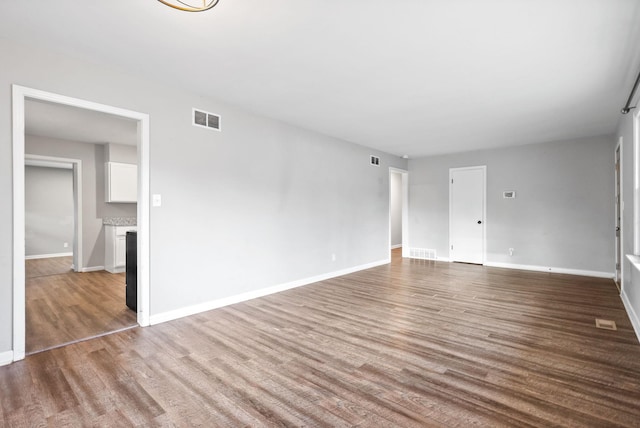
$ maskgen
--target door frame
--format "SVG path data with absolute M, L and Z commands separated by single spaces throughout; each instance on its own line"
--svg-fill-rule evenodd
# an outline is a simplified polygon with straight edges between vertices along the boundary
M 486 234 L 487 217 L 486 212 L 487 203 L 486 199 L 487 193 L 487 165 L 479 165 L 477 166 L 463 167 L 453 168 L 449 168 L 449 219 L 448 217 L 449 225 L 449 237 L 448 242 L 449 260 L 453 262 L 452 249 L 452 228 L 453 194 L 453 185 L 452 187 L 453 174 L 455 171 L 472 170 L 481 170 L 483 178 L 482 189 L 483 193 L 482 198 L 483 203 L 482 212 L 483 217 L 482 222 L 482 265 L 486 264 L 486 255 L 487 251 L 486 247 L 487 243 Z
M 404 258 L 409 257 L 409 249 L 408 236 L 409 232 L 408 221 L 408 213 L 409 171 L 393 167 L 389 167 L 389 211 L 388 215 L 389 219 L 388 224 L 388 237 L 389 259 L 391 261 L 391 200 L 390 196 L 391 190 L 391 173 L 397 173 L 401 175 L 401 188 L 402 208 L 402 257 Z
M 620 175 L 613 178 L 619 180 L 619 201 L 615 201 L 615 195 L 617 192 L 617 183 L 614 181 L 614 205 L 615 221 L 619 216 L 620 222 L 619 238 L 614 237 L 614 240 L 616 257 L 615 264 L 620 263 L 620 276 L 618 279 L 618 270 L 614 265 L 615 279 L 619 287 L 619 291 L 622 292 L 624 285 L 624 270 L 623 268 L 624 260 L 624 193 L 623 189 L 624 183 L 623 176 L 623 138 L 621 135 L 614 150 L 614 166 L 617 160 L 619 163 L 619 171 L 614 173 Z M 617 154 L 619 151 L 619 162 Z
M 137 323 L 142 326 L 149 326 L 150 304 L 150 294 L 149 201 L 149 114 L 142 113 L 13 84 L 12 89 L 12 139 L 13 161 L 13 351 L 13 362 L 25 358 L 26 333 L 25 265 L 25 200 L 24 185 L 25 139 L 25 99 L 31 99 L 50 102 L 119 116 L 137 121 L 138 157 L 138 190 L 139 200 L 137 206 L 138 240 L 138 302 Z
M 83 272 L 82 235 L 82 162 L 80 159 L 61 158 L 57 157 L 25 154 L 25 166 L 33 166 L 54 168 L 71 169 L 73 176 L 73 193 L 74 215 L 73 260 L 73 271 L 78 272 Z

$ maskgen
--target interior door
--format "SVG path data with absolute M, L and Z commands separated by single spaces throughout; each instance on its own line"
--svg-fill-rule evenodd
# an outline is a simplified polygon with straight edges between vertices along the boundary
M 460 168 L 450 169 L 450 257 L 451 261 L 480 264 L 484 262 L 485 221 L 484 217 L 485 207 L 485 183 L 486 167 L 481 167 Z
M 621 282 L 621 259 L 622 255 L 621 234 L 621 191 L 620 156 L 620 146 L 618 146 L 616 150 L 615 157 L 615 219 L 616 222 L 615 227 L 615 232 L 616 264 L 616 270 L 615 281 L 619 292 L 621 288 L 620 284 Z

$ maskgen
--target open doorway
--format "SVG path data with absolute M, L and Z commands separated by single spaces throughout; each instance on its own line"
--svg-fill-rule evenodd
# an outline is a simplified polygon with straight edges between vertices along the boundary
M 14 209 L 13 240 L 13 291 L 13 361 L 24 358 L 26 351 L 26 314 L 25 229 L 25 135 L 26 102 L 37 101 L 60 106 L 70 107 L 84 111 L 108 115 L 135 122 L 136 141 L 138 156 L 138 178 L 137 183 L 139 199 L 137 206 L 138 239 L 137 244 L 137 282 L 138 298 L 137 313 L 131 314 L 140 326 L 149 325 L 149 231 L 148 227 L 149 217 L 149 159 L 148 155 L 149 139 L 149 115 L 91 102 L 14 85 L 13 90 L 13 205 Z M 78 241 L 77 254 L 74 250 L 74 270 L 88 272 L 101 270 L 93 263 L 88 263 L 88 257 L 80 250 L 83 240 L 76 235 Z M 99 287 L 90 299 L 101 299 Z M 82 322 L 84 313 L 78 310 L 76 318 Z M 86 292 L 86 285 L 79 284 L 79 289 Z M 98 285 L 100 281 L 89 281 Z M 101 275 L 111 275 L 103 271 Z M 79 279 L 84 274 L 76 274 Z
M 393 168 L 389 168 L 389 237 L 390 259 L 402 257 L 408 257 L 408 172 L 404 170 Z

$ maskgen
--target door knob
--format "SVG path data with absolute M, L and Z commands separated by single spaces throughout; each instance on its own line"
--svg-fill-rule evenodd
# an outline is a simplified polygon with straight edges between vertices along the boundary
M 478 219 L 477 224 L 482 224 L 482 222 L 483 221 L 479 220 Z

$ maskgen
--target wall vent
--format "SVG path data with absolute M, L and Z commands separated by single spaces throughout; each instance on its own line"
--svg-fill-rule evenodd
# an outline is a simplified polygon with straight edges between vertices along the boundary
M 437 255 L 435 249 L 410 248 L 409 253 L 409 257 L 414 259 L 429 260 L 437 260 Z
M 371 155 L 370 158 L 370 164 L 375 166 L 379 166 L 380 164 L 380 158 L 376 156 Z
M 193 125 L 196 126 L 213 130 L 221 131 L 221 117 L 216 114 L 203 111 L 199 109 L 193 108 Z
M 515 198 L 516 196 L 516 192 L 514 191 L 504 191 L 503 194 L 503 198 L 507 198 L 505 199 L 511 198 Z

